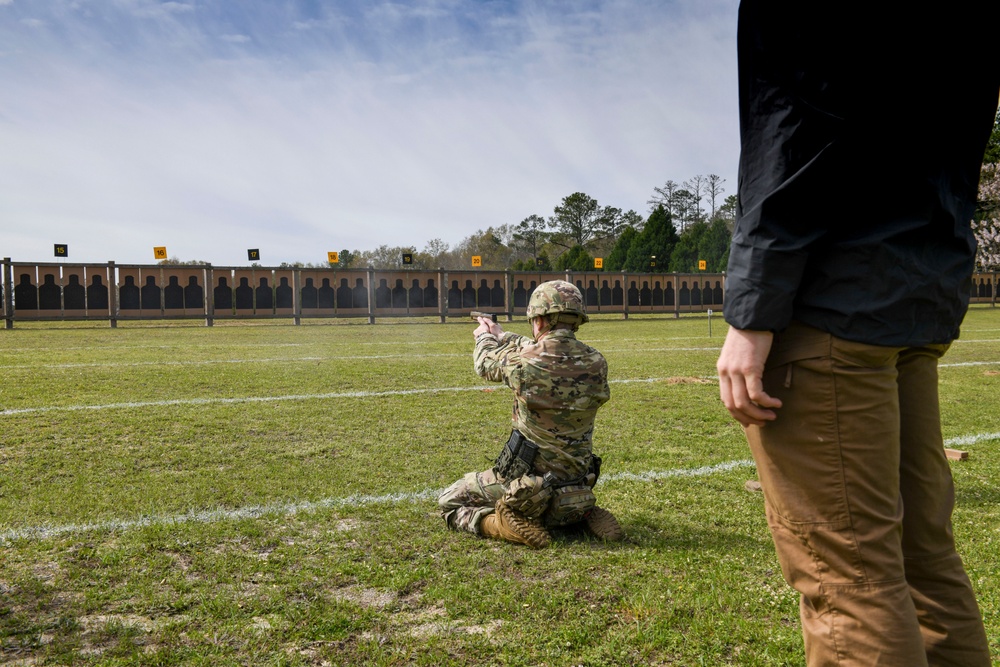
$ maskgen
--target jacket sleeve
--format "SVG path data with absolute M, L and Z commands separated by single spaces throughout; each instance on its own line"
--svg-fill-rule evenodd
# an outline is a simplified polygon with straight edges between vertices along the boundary
M 510 374 L 520 366 L 520 348 L 532 339 L 510 332 L 505 332 L 499 339 L 490 333 L 484 333 L 477 336 L 474 353 L 474 369 L 477 374 L 487 380 L 494 382 L 503 382 L 510 387 Z
M 787 327 L 792 318 L 793 304 L 808 255 L 801 251 L 780 250 L 757 246 L 750 242 L 739 242 L 734 238 L 731 248 L 726 280 L 724 315 L 727 322 L 737 329 L 743 329 L 778 332 Z
M 809 33 L 782 30 L 784 24 L 794 28 L 794 20 L 785 16 L 785 6 L 751 1 L 741 3 L 738 35 L 741 154 L 739 166 L 738 207 L 727 271 L 724 311 L 726 321 L 738 329 L 781 331 L 791 322 L 793 306 L 811 254 L 822 247 L 830 215 L 824 210 L 832 204 L 818 195 L 828 191 L 830 180 L 839 165 L 837 142 L 842 130 L 841 100 L 824 80 L 806 76 L 802 68 L 810 66 L 812 56 L 801 53 L 817 51 L 809 40 L 817 37 Z

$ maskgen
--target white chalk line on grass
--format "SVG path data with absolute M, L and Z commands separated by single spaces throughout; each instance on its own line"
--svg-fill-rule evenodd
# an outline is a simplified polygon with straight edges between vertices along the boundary
M 949 447 L 955 445 L 962 445 L 967 446 L 978 442 L 996 440 L 1000 439 L 1000 432 L 996 432 L 992 433 L 983 433 L 971 435 L 954 437 L 945 440 L 944 445 Z
M 696 468 L 678 469 L 659 471 L 649 471 L 641 473 L 634 473 L 626 472 L 609 474 L 601 477 L 598 483 L 619 481 L 642 482 L 648 482 L 663 479 L 678 477 L 699 477 L 755 465 L 752 460 L 734 460 L 710 466 Z
M 9 416 L 47 412 L 128 409 L 152 407 L 194 406 L 201 405 L 259 403 L 293 401 L 371 398 L 456 392 L 483 391 L 495 391 L 493 386 L 476 385 L 461 387 L 423 388 L 403 390 L 371 391 L 362 391 L 274 396 L 176 399 L 153 401 L 142 401 L 89 405 L 45 406 L 0 410 L 0 416 Z M 610 380 L 609 384 L 658 383 L 668 378 L 645 378 L 643 379 L 630 379 Z
M 712 347 L 670 347 L 648 348 L 619 348 L 601 349 L 600 351 L 604 353 L 621 353 L 628 352 L 643 353 L 647 352 L 702 351 L 718 353 L 721 349 L 721 343 L 720 346 Z
M 10 409 L 0 411 L 0 416 L 6 416 L 45 412 L 126 409 L 153 407 L 187 406 L 221 404 L 261 403 L 289 401 L 322 400 L 353 398 L 368 398 L 381 397 L 484 390 L 482 386 L 430 388 L 376 392 L 365 391 L 275 396 L 249 397 L 179 399 L 139 402 L 129 402 L 95 405 L 48 406 L 28 408 Z
M 80 524 L 53 525 L 49 524 L 0 531 L 0 545 L 23 539 L 38 540 L 89 532 L 121 532 L 145 527 L 179 525 L 191 523 L 214 523 L 229 520 L 243 520 L 275 515 L 284 516 L 323 509 L 341 507 L 358 508 L 371 505 L 419 502 L 437 498 L 442 489 L 425 489 L 417 492 L 402 492 L 379 495 L 358 495 L 293 503 L 275 503 L 249 506 L 233 509 L 218 509 L 194 511 L 176 515 L 157 515 L 141 517 L 137 519 L 120 519 Z M 600 479 L 599 484 L 615 482 L 649 482 L 663 479 L 707 476 L 755 465 L 752 460 L 734 460 L 708 466 L 648 471 L 638 473 L 624 472 L 605 475 Z M 1000 439 L 1000 432 L 962 436 L 945 440 L 945 445 L 968 445 L 980 441 Z
M 214 348 L 223 348 L 227 349 L 240 348 L 294 347 L 302 347 L 310 345 L 309 343 L 211 343 L 199 344 L 173 344 L 151 345 L 127 345 L 87 346 L 59 346 L 51 349 L 58 352 L 88 350 L 101 352 L 124 350 L 167 349 L 181 349 L 188 351 L 193 349 Z M 39 352 L 39 347 L 23 347 L 19 348 L 0 348 L 0 353 L 19 352 Z
M 88 367 L 111 368 L 119 368 L 153 366 L 191 366 L 221 364 L 238 364 L 338 361 L 372 360 L 409 358 L 413 358 L 414 354 L 395 354 L 397 355 L 335 356 L 264 358 L 203 360 L 175 361 L 149 361 L 127 362 L 90 362 L 55 364 L 29 365 L 16 365 L 4 366 L 8 370 L 12 369 L 29 370 L 37 368 L 54 369 L 71 369 Z M 465 357 L 470 355 L 457 353 L 421 353 L 419 358 L 438 357 Z
M 1000 361 L 975 361 L 971 362 L 960 362 L 939 364 L 938 368 L 957 367 L 975 366 L 990 365 L 995 365 L 1000 364 Z
M 414 354 L 388 354 L 378 355 L 325 356 L 202 360 L 178 361 L 97 362 L 30 365 L 26 364 L 4 366 L 8 370 L 29 370 L 38 369 L 69 370 L 81 368 L 112 368 L 190 366 L 233 364 L 295 363 L 316 362 L 346 362 L 414 358 Z M 607 354 L 663 352 L 720 352 L 720 347 L 695 347 L 675 348 L 665 347 L 663 348 L 627 348 L 602 350 Z M 1000 365 L 1000 361 L 975 361 L 938 364 L 939 368 L 990 365 Z M 458 358 L 470 356 L 466 353 L 420 353 L 419 358 Z
M 362 495 L 356 494 L 340 498 L 332 498 L 294 503 L 274 503 L 248 506 L 234 509 L 218 509 L 195 511 L 174 515 L 158 515 L 146 516 L 135 519 L 118 519 L 80 524 L 30 526 L 0 532 L 0 545 L 19 540 L 38 540 L 90 532 L 121 532 L 153 526 L 168 526 L 195 523 L 216 523 L 224 521 L 253 519 L 268 516 L 286 516 L 298 513 L 341 507 L 356 508 L 374 505 L 413 503 L 436 499 L 444 489 L 425 489 L 420 491 L 391 493 L 380 495 Z M 603 476 L 598 484 L 619 481 L 636 482 L 648 482 L 661 479 L 706 476 L 754 465 L 752 460 L 737 460 L 704 467 L 643 472 L 639 473 L 620 473 Z
M 25 370 L 42 369 L 69 370 L 81 368 L 120 368 L 145 367 L 194 366 L 224 364 L 253 364 L 340 361 L 348 362 L 360 360 L 385 360 L 407 358 L 457 358 L 471 356 L 467 353 L 422 353 L 418 355 L 408 354 L 321 356 L 199 360 L 115 362 L 84 362 L 40 364 L 5 365 L 6 370 Z M 611 354 L 628 353 L 703 351 L 708 352 L 719 352 L 719 347 L 662 347 L 658 348 L 619 348 L 602 350 Z

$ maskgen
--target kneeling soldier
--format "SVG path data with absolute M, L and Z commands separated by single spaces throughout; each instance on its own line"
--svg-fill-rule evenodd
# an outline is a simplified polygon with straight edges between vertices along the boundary
M 592 489 L 599 477 L 601 459 L 592 453 L 592 436 L 597 409 L 610 398 L 605 358 L 596 350 L 575 339 L 577 327 L 588 321 L 581 293 L 575 286 L 562 280 L 540 284 L 532 294 L 526 311 L 535 338 L 505 332 L 497 323 L 481 316 L 475 332 L 474 369 L 484 379 L 507 384 L 514 392 L 513 431 L 491 470 L 468 473 L 445 491 L 438 502 L 448 527 L 543 549 L 550 542 L 549 528 L 581 523 L 601 540 L 620 540 L 625 536 L 613 514 L 598 506 Z

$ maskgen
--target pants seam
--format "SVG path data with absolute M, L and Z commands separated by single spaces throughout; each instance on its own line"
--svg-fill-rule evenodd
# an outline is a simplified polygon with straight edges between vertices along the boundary
M 844 505 L 846 516 L 846 523 L 845 528 L 849 530 L 855 554 L 860 555 L 861 549 L 855 527 L 852 509 L 847 488 L 847 475 L 844 462 L 841 413 L 839 405 L 838 379 L 834 370 L 833 347 L 833 337 L 830 336 L 830 348 L 828 352 L 828 359 L 832 390 L 833 409 L 835 415 L 834 424 L 841 489 L 841 500 Z M 858 556 L 858 565 L 862 579 L 868 581 L 869 577 L 864 559 Z

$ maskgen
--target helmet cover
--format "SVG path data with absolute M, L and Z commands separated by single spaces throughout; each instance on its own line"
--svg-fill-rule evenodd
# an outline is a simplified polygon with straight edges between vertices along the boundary
M 576 286 L 568 282 L 560 280 L 544 282 L 532 292 L 527 308 L 526 315 L 529 320 L 542 316 L 561 315 L 576 316 L 576 323 L 581 324 L 588 321 L 582 294 Z M 572 321 L 572 317 L 564 318 L 560 317 L 558 321 Z

